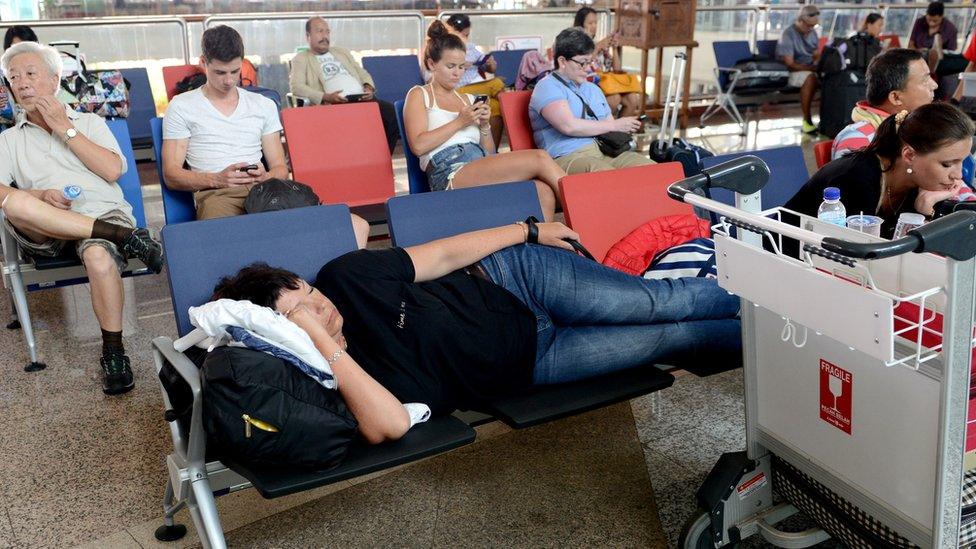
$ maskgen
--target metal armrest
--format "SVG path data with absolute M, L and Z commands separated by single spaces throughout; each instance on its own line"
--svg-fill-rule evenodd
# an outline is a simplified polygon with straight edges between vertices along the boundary
M 152 339 L 153 350 L 158 354 L 157 360 L 161 359 L 169 362 L 180 376 L 190 387 L 193 399 L 191 421 L 187 440 L 183 439 L 185 434 L 180 432 L 177 426 L 171 424 L 175 450 L 187 461 L 189 470 L 205 471 L 206 437 L 202 424 L 202 394 L 199 369 L 185 355 L 176 351 L 171 338 L 162 336 Z M 162 368 L 162 363 L 157 362 L 157 372 Z
M 716 81 L 719 86 L 719 90 L 724 93 L 732 94 L 736 84 L 743 70 L 730 67 L 714 67 L 714 72 L 716 77 Z M 720 73 L 728 73 L 730 78 L 727 88 L 728 89 L 722 90 L 720 79 Z
M 2 270 L 3 274 L 4 285 L 7 286 L 8 275 L 11 271 L 19 269 L 20 254 L 19 247 L 16 241 L 6 228 L 5 217 L 2 210 L 0 210 L 0 242 L 3 258 Z
M 308 105 L 312 103 L 311 99 L 307 97 L 297 95 L 290 92 L 286 94 L 286 98 L 290 107 L 300 107 Z

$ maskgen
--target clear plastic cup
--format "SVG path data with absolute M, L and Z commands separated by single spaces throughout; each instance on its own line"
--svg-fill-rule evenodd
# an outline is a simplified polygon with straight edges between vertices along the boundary
M 880 237 L 880 229 L 883 222 L 883 219 L 877 216 L 860 214 L 858 215 L 848 216 L 846 221 L 847 227 L 863 233 L 869 234 Z
M 903 237 L 911 230 L 921 226 L 925 223 L 925 218 L 922 214 L 905 212 L 899 215 L 895 231 L 894 232 L 893 239 L 897 239 Z

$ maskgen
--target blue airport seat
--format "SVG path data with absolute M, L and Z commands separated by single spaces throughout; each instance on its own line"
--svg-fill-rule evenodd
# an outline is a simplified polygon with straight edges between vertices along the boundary
M 476 230 L 501 226 L 525 219 L 531 215 L 542 221 L 543 217 L 534 181 L 524 181 L 413 195 L 404 195 L 389 199 L 386 206 L 392 245 L 405 247 Z
M 219 279 L 255 261 L 261 261 L 296 272 L 306 280 L 313 280 L 321 266 L 330 259 L 356 248 L 349 211 L 345 204 L 292 209 L 290 215 L 272 212 L 176 224 L 167 224 L 161 232 L 166 252 L 166 263 L 179 336 L 186 335 L 192 329 L 187 308 L 205 303 L 211 295 L 215 284 Z
M 166 186 L 163 169 L 161 150 L 163 141 L 162 132 L 162 118 L 156 117 L 150 121 L 152 134 L 153 146 L 156 162 L 157 173 L 159 178 L 163 203 L 165 221 L 167 225 L 181 223 L 195 220 L 196 216 L 195 205 L 192 192 L 172 190 Z
M 396 101 L 405 99 L 407 93 L 412 86 L 424 84 L 419 62 L 417 57 L 413 55 L 395 55 L 393 56 L 378 56 L 362 57 L 362 63 L 364 68 L 373 78 L 376 85 L 375 97 L 392 103 Z
M 756 54 L 766 56 L 772 59 L 776 59 L 776 55 L 775 51 L 778 40 L 758 40 L 756 43 Z
M 413 428 L 400 440 L 373 446 L 360 442 L 354 443 L 341 464 L 331 470 L 313 471 L 293 467 L 253 466 L 236 463 L 231 459 L 220 461 L 219 453 L 207 450 L 202 418 L 201 381 L 198 368 L 186 355 L 175 350 L 173 339 L 158 336 L 152 341 L 154 360 L 167 410 L 193 410 L 189 421 L 177 420 L 170 423 L 174 452 L 172 463 L 180 470 L 181 486 L 168 485 L 166 497 L 172 499 L 166 519 L 172 525 L 173 514 L 188 501 L 196 502 L 189 509 L 204 547 L 226 547 L 215 498 L 250 483 L 266 498 L 274 498 L 345 480 L 438 454 L 473 442 L 476 435 L 472 428 L 453 416 L 436 417 Z M 178 330 L 181 335 L 189 333 L 188 307 L 206 303 L 219 279 L 257 261 L 291 270 L 307 280 L 313 280 L 322 264 L 356 248 L 349 210 L 345 205 L 310 207 L 169 225 L 161 231 L 167 252 L 166 263 Z M 183 499 L 172 498 L 174 492 Z
M 708 168 L 744 155 L 754 155 L 760 158 L 768 165 L 770 172 L 770 179 L 761 192 L 762 198 L 761 202 L 763 210 L 785 205 L 808 180 L 810 176 L 806 166 L 803 151 L 800 146 L 795 145 L 752 151 L 743 151 L 706 158 L 703 162 L 703 167 Z M 726 189 L 711 189 L 712 199 L 734 206 L 734 193 Z
M 395 246 L 410 246 L 475 230 L 506 225 L 533 214 L 541 220 L 541 210 L 534 182 L 519 182 L 395 197 L 387 202 L 391 238 Z M 488 403 L 480 411 L 499 418 L 514 428 L 525 428 L 621 402 L 671 386 L 675 380 L 672 375 L 650 364 L 578 382 L 535 387 L 521 394 L 497 399 Z
M 29 367 L 38 369 L 43 367 L 38 359 L 37 345 L 34 336 L 26 294 L 32 291 L 69 286 L 88 282 L 87 274 L 73 246 L 66 246 L 61 254 L 55 257 L 24 257 L 13 238 L 0 223 L 0 243 L 2 247 L 4 284 L 12 294 L 15 312 L 23 331 L 30 359 Z M 106 123 L 118 143 L 127 164 L 127 170 L 118 181 L 125 199 L 131 206 L 138 227 L 147 227 L 143 203 L 142 189 L 130 139 L 127 121 L 122 119 L 107 119 Z M 133 260 L 121 276 L 126 277 L 151 273 L 141 262 Z
M 143 198 L 140 179 L 131 141 L 130 127 L 127 119 L 106 119 L 107 125 L 118 143 L 126 161 L 127 169 L 117 182 L 121 188 L 125 199 L 131 206 L 138 227 L 148 227 L 144 211 Z
M 130 85 L 129 91 L 130 107 L 129 115 L 126 119 L 133 148 L 147 148 L 151 146 L 152 140 L 150 121 L 157 116 L 155 104 L 146 68 L 139 67 L 119 70 Z
M 520 65 L 524 54 L 531 50 L 497 50 L 490 53 L 497 64 L 495 76 L 503 78 L 506 87 L 514 87 Z
M 420 168 L 419 158 L 414 154 L 410 148 L 403 118 L 403 109 L 405 100 L 399 100 L 394 103 L 401 140 L 403 151 L 406 159 L 408 179 L 409 193 L 414 194 L 426 192 L 430 191 L 429 183 L 424 170 Z
M 713 50 L 716 61 L 716 66 L 720 68 L 732 68 L 737 62 L 752 56 L 748 42 L 744 40 L 738 40 L 734 41 L 717 41 L 713 42 Z M 717 74 L 717 79 L 720 86 L 720 91 L 724 92 L 728 91 L 730 81 L 728 71 L 719 70 Z
M 247 86 L 242 89 L 256 93 L 272 100 L 275 104 L 278 110 L 280 111 L 282 107 L 281 95 L 276 89 L 254 86 Z

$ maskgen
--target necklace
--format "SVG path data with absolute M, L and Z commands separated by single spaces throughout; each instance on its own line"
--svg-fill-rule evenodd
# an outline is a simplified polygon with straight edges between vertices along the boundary
M 887 181 L 885 176 L 882 174 L 882 183 L 884 187 L 886 196 L 886 202 L 888 207 L 891 211 L 891 213 L 898 213 L 904 204 L 904 203 L 907 198 L 907 194 L 903 196 L 897 207 L 893 206 L 890 189 L 890 186 Z

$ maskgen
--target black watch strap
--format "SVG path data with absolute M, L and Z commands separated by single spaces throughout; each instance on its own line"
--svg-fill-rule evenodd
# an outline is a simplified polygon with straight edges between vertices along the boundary
M 527 226 L 527 238 L 526 242 L 532 244 L 538 244 L 539 231 L 537 226 L 538 220 L 534 216 L 530 216 L 526 218 L 525 222 Z

